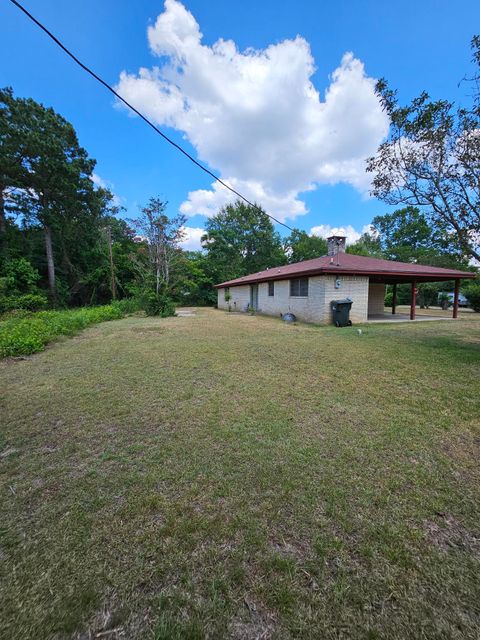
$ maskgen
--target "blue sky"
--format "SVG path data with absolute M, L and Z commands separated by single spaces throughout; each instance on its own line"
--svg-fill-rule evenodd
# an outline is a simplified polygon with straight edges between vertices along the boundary
M 480 3 L 474 0 L 405 2 L 364 1 L 307 2 L 190 0 L 183 5 L 171 0 L 165 9 L 163 2 L 108 0 L 68 3 L 57 0 L 25 0 L 25 6 L 65 42 L 79 57 L 159 123 L 170 136 L 228 180 L 235 180 L 238 186 L 292 226 L 323 233 L 331 227 L 350 226 L 359 231 L 387 207 L 367 196 L 368 187 L 360 162 L 381 139 L 386 124 L 372 97 L 373 79 L 384 76 L 406 102 L 425 88 L 434 98 L 465 99 L 466 87 L 457 85 L 470 68 L 469 42 L 480 19 Z M 97 161 L 96 174 L 112 188 L 131 215 L 153 194 L 169 200 L 169 212 L 174 215 L 180 207 L 188 213 L 193 247 L 206 218 L 202 213 L 210 213 L 226 199 L 222 192 L 212 192 L 211 181 L 140 121 L 115 105 L 111 95 L 80 70 L 7 0 L 0 2 L 0 86 L 11 85 L 18 96 L 29 96 L 55 109 L 75 125 L 81 143 Z M 232 42 L 214 46 L 221 39 Z

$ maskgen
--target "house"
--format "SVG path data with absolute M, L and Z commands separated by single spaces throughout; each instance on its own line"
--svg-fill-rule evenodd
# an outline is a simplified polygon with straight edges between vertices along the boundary
M 248 306 L 260 313 L 276 316 L 291 312 L 300 320 L 307 322 L 329 324 L 332 318 L 331 305 L 332 300 L 349 298 L 353 301 L 350 317 L 353 322 L 360 323 L 384 316 L 384 301 L 386 284 L 393 284 L 393 298 L 392 313 L 396 314 L 396 285 L 408 282 L 411 286 L 410 320 L 415 320 L 417 283 L 454 280 L 455 286 L 453 317 L 457 317 L 458 310 L 459 286 L 461 280 L 475 277 L 474 273 L 417 264 L 391 261 L 349 254 L 345 252 L 346 240 L 344 236 L 335 235 L 328 238 L 328 252 L 326 256 L 265 270 L 216 285 L 218 292 L 218 308 L 223 309 L 231 308 L 240 311 L 246 311 Z

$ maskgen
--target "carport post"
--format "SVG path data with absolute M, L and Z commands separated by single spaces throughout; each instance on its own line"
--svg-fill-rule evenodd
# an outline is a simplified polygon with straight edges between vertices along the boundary
M 459 292 L 460 283 L 460 280 L 456 278 L 455 282 L 454 291 L 454 297 L 453 310 L 452 317 L 457 319 L 458 315 Z
M 411 284 L 411 295 L 410 316 L 410 320 L 415 320 L 416 295 L 417 292 L 416 287 L 416 282 L 414 279 Z
M 395 314 L 396 312 L 397 298 L 397 283 L 393 284 L 392 304 L 392 314 Z

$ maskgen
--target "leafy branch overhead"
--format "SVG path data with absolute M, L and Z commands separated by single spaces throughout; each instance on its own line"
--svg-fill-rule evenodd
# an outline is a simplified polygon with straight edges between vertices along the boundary
M 385 79 L 377 82 L 376 91 L 391 122 L 388 139 L 379 147 L 376 155 L 367 160 L 367 170 L 373 174 L 372 195 L 389 204 L 421 207 L 435 224 L 439 225 L 454 236 L 464 252 L 480 261 L 480 96 L 478 83 L 480 64 L 480 39 L 477 35 L 472 41 L 473 59 L 477 71 L 469 84 L 474 87 L 469 106 L 458 107 L 452 102 L 445 100 L 431 101 L 426 91 L 405 107 L 399 105 L 396 91 L 390 89 Z

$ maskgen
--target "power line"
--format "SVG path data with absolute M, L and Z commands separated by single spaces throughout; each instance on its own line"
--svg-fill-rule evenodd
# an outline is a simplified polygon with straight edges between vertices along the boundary
M 9 1 L 16 6 L 20 10 L 43 31 L 78 65 L 102 85 L 142 119 L 148 125 L 166 141 L 185 156 L 198 167 L 227 189 L 236 195 L 245 202 L 256 209 L 260 212 L 265 213 L 271 219 L 278 224 L 283 226 L 292 232 L 294 230 L 286 224 L 280 221 L 257 206 L 198 161 L 184 149 L 164 133 L 144 115 L 124 98 L 110 85 L 74 55 L 55 35 L 36 18 L 21 4 L 16 0 Z

